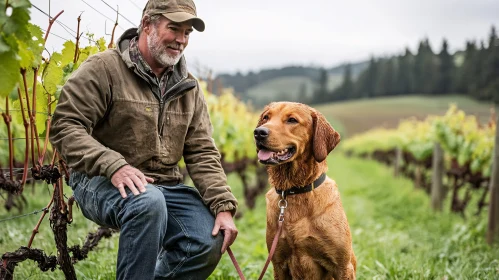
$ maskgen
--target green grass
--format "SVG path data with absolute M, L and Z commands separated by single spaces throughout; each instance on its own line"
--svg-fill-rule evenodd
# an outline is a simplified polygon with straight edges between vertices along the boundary
M 320 111 L 329 119 L 333 119 L 341 123 L 346 128 L 343 136 L 347 137 L 359 133 L 363 132 L 373 127 L 383 127 L 392 128 L 397 126 L 400 119 L 412 117 L 422 119 L 431 114 L 441 115 L 445 113 L 451 103 L 454 103 L 468 114 L 475 114 L 482 121 L 486 121 L 490 116 L 490 110 L 493 104 L 486 102 L 479 102 L 464 96 L 454 95 L 449 95 L 437 97 L 432 97 L 420 95 L 410 95 L 412 96 L 392 97 L 386 97 L 331 103 L 313 106 Z
M 394 178 L 392 170 L 375 162 L 362 159 L 347 158 L 334 150 L 329 159 L 329 175 L 337 181 L 352 233 L 354 251 L 358 260 L 357 279 L 499 279 L 499 246 L 489 247 L 484 240 L 487 221 L 486 210 L 478 217 L 468 215 L 467 221 L 457 215 L 449 213 L 448 208 L 441 213 L 432 213 L 429 206 L 429 197 L 422 191 L 414 189 L 412 182 L 402 178 Z M 255 209 L 251 211 L 242 207 L 243 217 L 235 222 L 240 232 L 232 249 L 247 279 L 256 279 L 262 269 L 267 256 L 265 241 L 265 202 L 262 195 L 258 200 Z M 76 265 L 79 279 L 114 279 L 115 262 L 117 247 L 117 236 L 100 243 L 97 251 L 91 252 L 89 258 Z M 0 224 L 0 252 L 11 251 L 27 243 L 30 233 L 38 218 L 33 216 Z M 32 261 L 24 261 L 16 270 L 17 279 L 63 279 L 62 272 L 40 272 Z M 86 232 L 97 227 L 84 219 L 76 209 L 75 221 L 69 230 L 70 244 L 82 244 Z M 35 239 L 33 247 L 45 249 L 47 253 L 56 254 L 47 220 L 41 227 L 41 232 Z M 226 253 L 210 279 L 237 279 L 237 273 Z M 48 199 L 42 187 L 34 196 L 27 189 L 26 196 L 29 200 L 29 208 L 25 212 L 42 208 Z M 241 186 L 235 176 L 230 175 L 229 180 L 237 197 L 241 199 L 242 193 Z M 0 213 L 0 219 L 14 215 L 2 209 Z M 272 268 L 270 264 L 265 279 L 272 279 Z

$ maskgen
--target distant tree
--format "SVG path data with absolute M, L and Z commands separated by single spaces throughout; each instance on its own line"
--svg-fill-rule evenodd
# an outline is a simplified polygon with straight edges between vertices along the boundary
M 414 61 L 414 56 L 407 47 L 404 55 L 397 58 L 398 65 L 397 72 L 397 77 L 395 83 L 395 87 L 394 91 L 398 94 L 407 94 L 414 93 L 414 65 L 413 67 Z
M 322 68 L 320 70 L 319 79 L 318 79 L 316 88 L 314 92 L 314 93 L 313 103 L 321 103 L 325 102 L 328 98 L 328 87 L 327 89 L 328 83 L 328 74 L 326 69 Z
M 391 95 L 394 93 L 395 83 L 395 78 L 394 76 L 396 72 L 394 61 L 390 58 L 386 59 L 382 60 L 381 59 L 378 65 L 378 74 L 377 79 L 375 84 L 374 95 L 377 96 L 382 96 Z
M 467 41 L 465 50 L 463 62 L 460 67 L 458 71 L 458 75 L 457 79 L 456 88 L 458 92 L 470 95 L 472 94 L 470 93 L 476 91 L 476 81 L 477 79 L 476 74 L 475 65 L 477 65 L 476 61 L 478 56 L 478 52 L 474 41 Z
M 482 89 L 485 99 L 493 100 L 496 104 L 499 103 L 499 39 L 497 35 L 496 30 L 494 26 L 492 26 L 490 33 L 487 47 L 484 51 L 484 57 L 483 70 L 484 84 Z
M 437 74 L 437 70 L 435 60 L 435 56 L 427 39 L 421 41 L 418 48 L 418 52 L 415 57 L 414 66 L 415 88 L 416 93 L 424 93 L 428 94 L 434 92 L 435 81 Z
M 341 100 L 350 99 L 354 98 L 354 84 L 352 74 L 352 66 L 349 62 L 345 66 L 344 70 L 343 81 L 340 87 L 339 87 L 332 93 L 334 100 Z
M 358 81 L 356 87 L 356 96 L 363 98 L 368 98 L 373 97 L 379 73 L 378 63 L 374 57 L 371 57 L 369 64 L 366 70 L 362 72 L 359 76 Z
M 308 95 L 307 84 L 304 82 L 303 81 L 300 85 L 298 94 L 298 98 L 301 102 L 305 103 L 309 103 L 310 102 L 310 98 Z
M 442 45 L 441 51 L 438 56 L 439 60 L 439 72 L 438 79 L 435 90 L 436 93 L 451 93 L 453 90 L 453 79 L 455 71 L 455 67 L 454 60 L 453 56 L 449 54 L 448 49 L 448 44 L 446 39 L 444 39 Z

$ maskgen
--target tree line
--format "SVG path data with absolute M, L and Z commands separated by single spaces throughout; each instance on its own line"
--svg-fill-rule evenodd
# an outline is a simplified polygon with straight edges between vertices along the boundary
M 352 74 L 351 64 L 346 65 L 342 84 L 333 90 L 327 90 L 328 78 L 327 70 L 322 69 L 314 93 L 312 103 L 320 103 L 352 99 L 413 94 L 440 95 L 455 93 L 466 95 L 479 100 L 499 102 L 499 40 L 494 26 L 492 26 L 487 41 L 478 43 L 474 41 L 467 41 L 465 50 L 456 51 L 453 55 L 449 51 L 448 41 L 444 38 L 439 52 L 434 52 L 428 39 L 421 40 L 416 53 L 412 53 L 407 47 L 403 54 L 390 57 L 371 58 L 368 67 L 356 77 Z

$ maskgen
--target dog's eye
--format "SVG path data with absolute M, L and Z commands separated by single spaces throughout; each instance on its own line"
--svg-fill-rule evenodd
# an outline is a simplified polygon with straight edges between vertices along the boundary
M 269 119 L 268 115 L 264 115 L 266 116 L 262 116 L 264 117 L 261 119 L 265 121 Z
M 291 117 L 286 121 L 289 123 L 298 123 L 298 120 L 294 119 L 296 118 Z

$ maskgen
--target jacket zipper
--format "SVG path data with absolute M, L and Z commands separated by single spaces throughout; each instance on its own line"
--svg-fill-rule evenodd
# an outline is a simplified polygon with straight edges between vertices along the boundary
M 163 98 L 160 99 L 160 112 L 158 122 L 158 129 L 160 138 L 162 137 L 164 125 L 164 122 L 160 122 L 163 118 L 164 110 L 166 106 L 166 104 L 173 100 L 177 98 L 182 91 L 195 87 L 196 83 L 194 80 L 190 81 L 185 82 L 186 78 L 183 78 L 183 79 L 173 86 L 166 92 L 165 92 L 164 96 L 166 96 L 176 87 L 178 88 L 175 91 L 167 100 L 163 101 Z M 185 81 L 181 86 L 178 87 L 176 86 Z
M 153 94 L 159 99 L 160 111 L 159 109 L 158 120 L 158 133 L 160 139 L 162 140 L 162 134 L 164 125 L 161 121 L 164 113 L 164 109 L 167 102 L 173 100 L 175 96 L 176 98 L 179 91 L 180 92 L 185 89 L 182 87 L 176 91 L 172 96 L 172 97 L 165 101 L 163 97 L 161 97 L 161 93 L 158 97 L 153 91 Z M 188 76 L 186 76 L 181 78 L 178 82 L 165 92 L 164 96 L 165 96 L 178 86 L 180 84 L 185 81 L 186 81 Z M 138 75 L 144 80 L 148 83 L 151 88 L 153 87 L 148 80 L 148 79 L 143 77 L 143 74 L 135 64 L 135 70 Z M 184 88 L 186 89 L 190 87 L 191 87 L 191 82 L 190 82 L 185 83 L 190 85 L 186 87 Z M 195 81 L 192 81 L 193 84 L 192 87 L 195 87 Z

